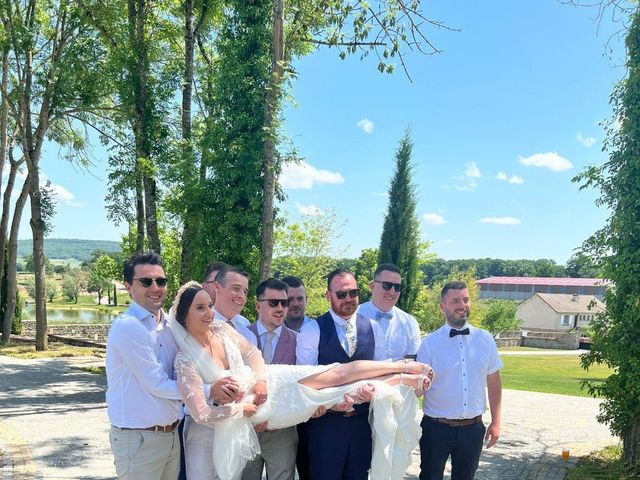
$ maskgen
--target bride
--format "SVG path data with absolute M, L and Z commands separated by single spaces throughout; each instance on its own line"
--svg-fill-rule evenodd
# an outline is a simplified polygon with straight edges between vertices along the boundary
M 355 361 L 351 363 L 315 366 L 265 365 L 260 352 L 226 323 L 213 319 L 211 298 L 198 282 L 189 282 L 181 287 L 176 296 L 169 315 L 171 330 L 179 349 L 175 362 L 178 384 L 189 414 L 185 426 L 185 450 L 187 478 L 233 480 L 240 478 L 245 463 L 259 454 L 259 444 L 252 425 L 266 421 L 270 429 L 284 428 L 308 420 L 320 406 L 329 407 L 343 402 L 348 394 L 358 402 L 371 401 L 372 412 L 370 418 L 373 434 L 372 480 L 389 480 L 401 478 L 411 461 L 411 452 L 419 442 L 420 430 L 416 422 L 417 404 L 414 390 L 421 394 L 430 386 L 433 375 L 431 367 L 413 361 L 395 362 Z M 216 405 L 204 397 L 203 384 L 212 384 L 221 378 L 232 376 L 238 386 L 237 401 L 226 405 Z

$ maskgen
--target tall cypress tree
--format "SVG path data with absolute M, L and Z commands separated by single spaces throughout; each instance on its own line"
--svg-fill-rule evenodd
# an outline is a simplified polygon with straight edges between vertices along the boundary
M 401 140 L 395 155 L 396 163 L 396 168 L 388 190 L 389 196 L 389 203 L 382 232 L 378 257 L 379 263 L 393 263 L 402 271 L 403 285 L 403 290 L 398 303 L 399 307 L 406 311 L 411 312 L 420 287 L 418 283 L 418 247 L 420 234 L 419 221 L 416 215 L 417 196 L 415 187 L 411 180 L 413 172 L 412 155 L 413 144 L 410 131 L 408 129 Z
M 640 336 L 640 111 L 640 12 L 636 8 L 626 40 L 627 52 L 627 76 L 616 88 L 611 96 L 614 113 L 605 147 L 611 152 L 609 161 L 600 167 L 591 167 L 574 179 L 585 182 L 582 187 L 597 186 L 602 193 L 596 204 L 606 207 L 611 212 L 606 225 L 585 242 L 582 248 L 597 261 L 597 266 L 602 268 L 603 276 L 615 284 L 605 294 L 606 314 L 600 315 L 592 322 L 593 342 L 591 351 L 582 358 L 582 365 L 587 367 L 595 363 L 604 363 L 615 371 L 604 382 L 591 384 L 589 388 L 590 393 L 605 398 L 598 419 L 609 424 L 611 431 L 623 438 L 623 457 L 627 462 L 640 464 Z

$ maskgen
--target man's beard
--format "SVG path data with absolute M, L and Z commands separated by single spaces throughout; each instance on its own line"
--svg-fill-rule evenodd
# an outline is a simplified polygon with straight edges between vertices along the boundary
M 466 323 L 467 323 L 468 317 L 468 313 L 463 317 L 459 318 L 455 317 L 455 314 L 450 316 L 451 315 L 446 315 L 447 321 L 448 324 L 457 329 L 463 328 Z

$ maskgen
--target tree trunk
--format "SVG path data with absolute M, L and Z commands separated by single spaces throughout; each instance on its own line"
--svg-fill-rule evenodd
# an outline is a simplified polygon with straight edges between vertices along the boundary
M 623 436 L 623 457 L 624 461 L 630 464 L 635 464 L 640 462 L 640 419 L 633 418 Z
M 0 224 L 0 280 L 4 276 L 5 245 L 7 238 L 7 233 L 10 203 L 10 197 L 15 179 L 15 174 L 12 169 L 4 195 L 2 217 Z M 7 161 L 8 127 L 8 113 L 9 105 L 6 97 L 2 95 L 0 110 L 0 186 L 2 182 L 4 166 Z M 1 53 L 2 71 L 0 82 L 2 91 L 7 91 L 9 75 L 8 74 L 8 48 L 3 48 Z M 1 289 L 0 291 L 0 306 L 2 303 Z M 13 172 L 13 178 L 10 176 Z
M 145 218 L 143 194 L 142 175 L 138 168 L 136 172 L 136 253 L 139 254 L 144 251 L 145 227 Z
M 16 268 L 17 262 L 17 247 L 19 228 L 24 208 L 29 192 L 29 178 L 27 177 L 15 205 L 13 215 L 9 239 L 8 254 L 7 287 L 6 292 L 7 296 L 6 307 L 6 311 L 3 325 L 2 338 L 2 342 L 9 342 L 11 329 L 14 318 L 16 302 L 17 276 Z
M 284 0 L 275 0 L 273 8 L 272 43 L 272 65 L 270 83 L 267 93 L 264 111 L 264 127 L 265 132 L 264 151 L 264 175 L 263 202 L 261 232 L 261 253 L 260 280 L 264 280 L 270 276 L 273 252 L 274 205 L 276 170 L 276 157 L 277 121 L 284 70 L 283 66 L 285 45 L 284 40 Z
M 193 189 L 192 174 L 189 170 L 193 168 L 193 149 L 191 143 L 191 131 L 192 127 L 191 110 L 193 86 L 194 54 L 195 39 L 194 24 L 194 0 L 185 0 L 185 19 L 184 40 L 185 46 L 184 73 L 182 97 L 182 119 L 181 117 L 184 161 L 184 195 L 186 200 L 181 243 L 181 256 L 180 279 L 182 284 L 192 277 L 191 272 L 191 266 L 193 247 L 193 238 L 195 234 L 192 207 L 190 196 Z
M 161 253 L 161 249 L 157 223 L 157 213 L 156 209 L 157 201 L 157 190 L 155 178 L 145 175 L 143 179 L 145 198 L 146 227 L 150 250 L 159 254 Z
M 117 291 L 116 283 L 114 281 L 113 288 L 113 300 L 114 306 L 118 306 Z

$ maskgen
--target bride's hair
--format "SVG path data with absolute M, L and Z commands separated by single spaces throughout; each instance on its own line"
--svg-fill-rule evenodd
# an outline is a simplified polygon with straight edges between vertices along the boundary
M 203 290 L 203 287 L 197 281 L 190 281 L 180 287 L 175 297 L 172 308 L 175 316 L 175 320 L 186 329 L 186 321 L 187 315 L 194 298 L 199 291 Z

